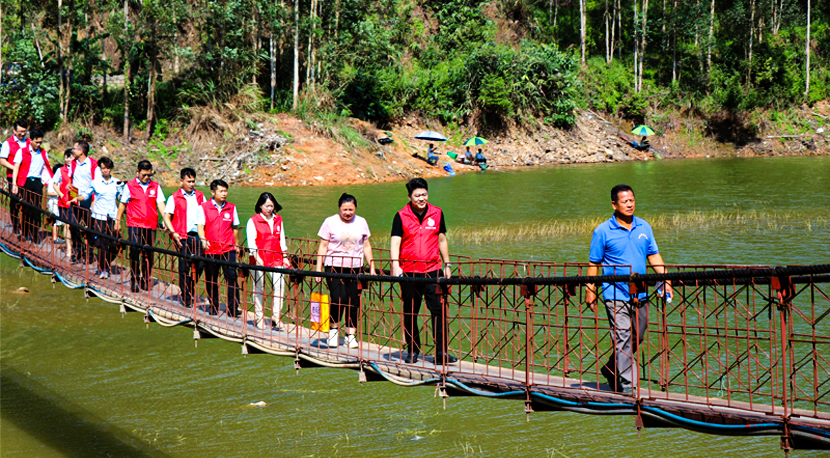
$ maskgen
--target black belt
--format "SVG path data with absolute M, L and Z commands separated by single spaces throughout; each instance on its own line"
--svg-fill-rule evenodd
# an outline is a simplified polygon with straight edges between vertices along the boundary
M 27 177 L 27 181 L 30 180 L 36 180 L 40 181 L 41 179 L 41 177 Z
M 194 231 L 189 231 L 187 234 L 188 237 L 199 237 L 199 236 L 198 232 Z

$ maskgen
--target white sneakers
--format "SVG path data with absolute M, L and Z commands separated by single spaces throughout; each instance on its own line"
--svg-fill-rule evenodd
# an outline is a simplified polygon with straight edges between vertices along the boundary
M 359 347 L 359 344 L 357 340 L 353 334 L 349 334 L 351 335 L 347 335 L 346 342 L 349 348 L 353 349 Z
M 329 330 L 329 335 L 327 343 L 328 348 L 334 348 L 338 346 L 339 344 L 339 331 L 337 328 L 333 328 Z
M 327 343 L 328 348 L 335 348 L 339 346 L 340 342 L 339 329 L 334 328 L 329 330 L 329 334 L 328 338 Z M 359 343 L 353 334 L 346 335 L 345 343 L 349 349 L 359 348 Z

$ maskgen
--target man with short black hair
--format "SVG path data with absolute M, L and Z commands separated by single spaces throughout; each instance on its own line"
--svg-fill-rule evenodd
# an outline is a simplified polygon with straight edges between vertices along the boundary
M 65 164 L 60 167 L 51 180 L 50 184 L 55 193 L 58 197 L 57 208 L 58 206 L 58 216 L 65 221 L 72 221 L 72 217 L 70 203 L 71 199 L 69 189 L 71 182 L 70 176 L 71 170 L 71 162 L 73 158 L 73 149 L 65 149 L 64 156 Z M 63 234 L 66 241 L 66 254 L 71 260 L 73 257 L 72 242 L 70 226 L 62 222 L 58 225 L 64 226 Z
M 28 241 L 38 243 L 38 238 L 41 221 L 41 212 L 37 209 L 42 207 L 43 195 L 43 184 L 50 182 L 53 175 L 52 167 L 49 162 L 46 150 L 41 147 L 44 137 L 43 132 L 34 128 L 30 133 L 30 146 L 26 148 L 21 148 L 14 158 L 14 165 L 12 181 L 12 193 L 21 196 L 22 200 L 31 205 L 22 207 L 22 236 Z
M 169 196 L 163 215 L 164 223 L 180 252 L 185 255 L 202 256 L 201 242 L 199 238 L 196 221 L 199 208 L 205 201 L 204 193 L 195 189 L 196 171 L 188 166 L 180 171 L 181 188 Z M 179 257 L 179 272 L 180 299 L 185 307 L 191 307 L 193 302 L 195 283 L 202 274 L 203 266 L 201 262 L 190 260 L 184 257 Z
M 235 263 L 240 249 L 239 234 L 239 218 L 235 205 L 227 201 L 228 185 L 223 179 L 212 180 L 210 187 L 212 199 L 200 205 L 196 217 L 197 231 L 201 240 L 202 247 L 207 257 L 219 260 Z M 219 272 L 221 267 L 227 286 L 227 316 L 234 318 L 238 315 L 239 292 L 237 284 L 237 271 L 236 267 L 207 262 L 205 266 L 205 278 L 207 293 L 211 306 L 211 313 L 218 315 L 220 311 L 219 290 Z
M 159 184 L 151 179 L 153 172 L 153 165 L 148 160 L 140 160 L 137 165 L 137 177 L 126 184 L 121 194 L 119 207 L 115 223 L 115 231 L 120 233 L 121 227 L 121 221 L 126 209 L 127 217 L 128 238 L 130 242 L 153 247 L 158 224 L 158 217 L 164 210 L 165 198 Z M 152 285 L 152 270 L 154 262 L 154 252 L 141 246 L 131 246 L 130 251 L 131 283 L 131 292 L 148 291 Z
M 92 183 L 92 190 L 94 197 L 94 201 L 92 209 L 92 218 L 95 230 L 112 237 L 95 236 L 95 245 L 98 249 L 98 262 L 99 278 L 104 279 L 109 278 L 111 265 L 118 251 L 118 246 L 114 238 L 119 235 L 115 230 L 115 220 L 117 216 L 118 205 L 117 198 L 120 182 L 110 175 L 114 167 L 113 161 L 107 157 L 102 157 L 98 162 L 100 173 Z
M 0 146 L 0 165 L 7 169 L 6 175 L 8 186 L 8 190 L 12 192 L 14 160 L 21 149 L 30 149 L 30 141 L 26 136 L 29 125 L 25 120 L 18 120 L 15 124 L 13 130 L 13 135 Z M 10 200 L 10 214 L 14 233 L 20 234 L 20 214 L 19 216 L 20 205 L 14 200 Z
M 92 228 L 92 223 L 90 211 L 92 203 L 92 182 L 100 173 L 96 159 L 89 157 L 89 143 L 84 140 L 77 140 L 73 148 L 73 159 L 70 166 L 70 192 L 78 195 L 70 200 L 74 222 L 87 228 Z M 70 231 L 74 245 L 73 253 L 74 257 L 73 262 L 86 263 L 91 262 L 92 249 L 91 239 L 86 231 L 75 227 L 70 227 Z
M 428 204 L 428 184 L 423 178 L 413 178 L 406 185 L 410 202 L 394 216 L 392 227 L 390 254 L 392 262 L 392 275 L 419 278 L 428 278 L 451 277 L 451 267 L 443 211 L 438 207 Z M 404 282 L 400 286 L 404 321 L 403 325 L 408 355 L 403 359 L 409 363 L 416 363 L 421 353 L 420 333 L 417 322 L 417 316 L 424 299 L 430 312 L 436 348 L 435 364 L 455 363 L 457 359 L 447 353 L 447 342 L 448 334 L 445 307 L 437 284 L 408 283 Z M 441 267 L 442 259 L 444 263 L 443 271 Z
M 665 273 L 666 269 L 650 226 L 646 221 L 634 216 L 635 206 L 634 192 L 630 186 L 622 184 L 611 189 L 611 202 L 614 213 L 612 217 L 601 224 L 594 230 L 590 248 L 588 276 L 596 276 L 603 265 L 603 275 L 615 275 L 646 274 L 647 263 L 658 273 Z M 638 346 L 642 343 L 648 326 L 648 305 L 646 292 L 631 296 L 628 283 L 602 283 L 602 291 L 614 343 L 614 351 L 607 363 L 601 368 L 601 372 L 613 390 L 628 394 L 632 393 L 639 379 L 636 354 Z M 597 292 L 595 284 L 586 284 L 586 301 L 595 313 L 597 305 Z M 666 282 L 666 295 L 671 296 L 671 284 Z

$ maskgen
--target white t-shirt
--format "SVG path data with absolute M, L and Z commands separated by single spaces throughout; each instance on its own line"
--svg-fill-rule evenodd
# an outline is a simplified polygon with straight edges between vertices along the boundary
M 357 215 L 348 223 L 342 221 L 338 213 L 326 219 L 317 234 L 320 238 L 329 242 L 324 265 L 337 267 L 354 268 L 362 267 L 364 262 L 363 244 L 371 235 L 368 225 L 365 219 Z

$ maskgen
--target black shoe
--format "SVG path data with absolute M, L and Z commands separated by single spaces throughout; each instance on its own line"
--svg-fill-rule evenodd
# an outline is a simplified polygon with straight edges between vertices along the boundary
M 416 352 L 408 352 L 404 359 L 404 362 L 410 364 L 416 364 L 419 359 L 420 354 Z
M 137 293 L 140 292 L 140 289 L 137 284 L 133 283 L 131 283 L 130 291 L 133 293 Z
M 435 364 L 443 364 L 445 360 L 447 364 L 452 364 L 457 362 L 458 360 L 459 359 L 451 355 L 437 354 L 436 355 L 435 360 Z
M 601 369 L 601 373 L 606 379 L 608 386 L 614 391 L 618 391 L 619 388 L 616 375 L 609 369 L 607 365 L 603 365 Z
M 619 392 L 625 394 L 632 394 L 633 392 L 633 385 L 627 384 L 629 385 L 621 385 Z

